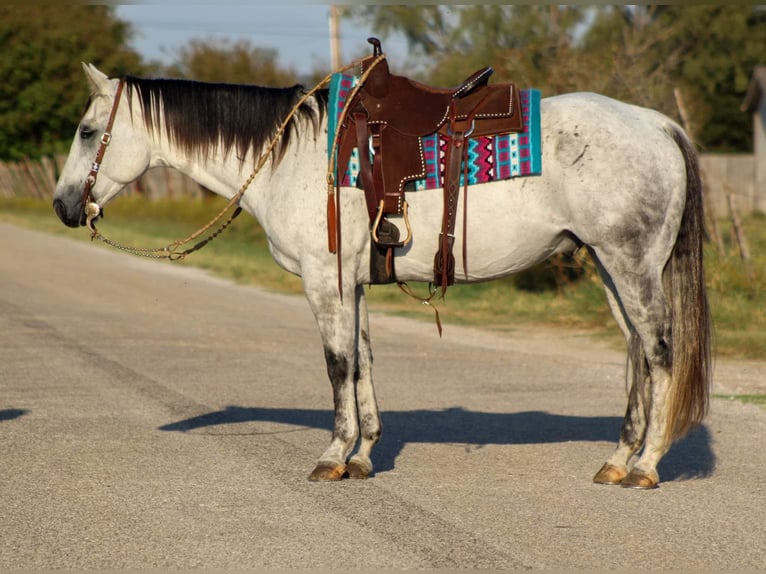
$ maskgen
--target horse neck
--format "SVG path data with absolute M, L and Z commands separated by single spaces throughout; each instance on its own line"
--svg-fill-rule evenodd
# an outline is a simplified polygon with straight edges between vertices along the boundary
M 230 157 L 226 158 L 219 152 L 214 153 L 206 160 L 194 154 L 188 154 L 178 147 L 170 143 L 163 131 L 159 136 L 155 133 L 150 134 L 151 148 L 151 154 L 150 167 L 170 167 L 185 175 L 207 189 L 228 199 L 236 193 L 244 179 L 249 175 L 253 162 L 248 160 L 243 164 L 241 171 L 237 160 Z
M 170 167 L 185 175 L 204 187 L 217 194 L 228 198 L 236 193 L 236 173 L 240 163 L 230 157 L 225 158 L 219 150 L 213 150 L 207 155 L 188 150 L 173 142 L 164 120 L 164 112 L 152 113 L 155 122 L 151 128 L 144 115 L 144 111 L 137 91 L 130 92 L 130 119 L 133 131 L 132 137 L 137 138 L 145 137 L 149 159 L 148 168 Z M 243 165 L 242 169 L 249 169 L 249 165 Z
M 319 145 L 323 140 L 319 135 L 326 126 L 326 116 L 314 134 L 314 127 L 305 122 L 300 122 L 293 137 L 278 162 L 274 162 L 267 149 L 254 154 L 249 152 L 242 162 L 233 150 L 225 156 L 219 148 L 214 151 L 205 159 L 200 154 L 188 152 L 169 141 L 163 121 L 155 130 L 147 130 L 151 149 L 150 167 L 172 167 L 211 191 L 228 199 L 235 195 L 253 175 L 254 179 L 250 188 L 271 189 L 273 180 L 277 179 L 294 181 L 303 176 L 315 179 L 320 185 L 324 180 L 322 174 L 316 170 L 326 169 L 326 152 L 324 147 Z M 262 167 L 257 168 L 262 154 L 267 154 L 267 158 Z M 140 121 L 135 116 L 133 121 Z

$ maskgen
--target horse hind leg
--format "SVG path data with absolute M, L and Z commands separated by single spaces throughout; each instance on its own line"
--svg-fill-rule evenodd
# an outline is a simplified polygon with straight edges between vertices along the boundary
M 629 463 L 632 458 L 644 445 L 647 427 L 647 408 L 651 400 L 647 393 L 651 388 L 651 382 L 648 372 L 648 367 L 644 358 L 643 348 L 637 336 L 633 335 L 631 339 L 627 369 L 628 399 L 628 405 L 624 416 L 617 448 L 592 479 L 595 483 L 612 485 L 623 484 L 629 473 Z
M 592 258 L 602 278 L 608 302 L 616 321 L 624 335 L 629 349 L 626 373 L 626 387 L 628 391 L 628 406 L 624 417 L 617 448 L 592 479 L 595 483 L 611 485 L 621 484 L 629 472 L 628 465 L 634 454 L 640 450 L 643 445 L 646 429 L 646 412 L 647 398 L 645 394 L 649 386 L 649 379 L 642 347 L 626 316 L 610 277 L 592 251 Z
M 613 260 L 606 253 L 597 253 L 603 271 L 608 277 L 623 317 L 631 332 L 628 375 L 630 380 L 629 402 L 617 449 L 595 477 L 593 481 L 637 488 L 653 488 L 659 483 L 657 464 L 671 446 L 667 425 L 670 418 L 668 399 L 672 384 L 671 313 L 670 306 L 664 292 L 661 272 L 656 269 L 640 271 L 649 267 L 643 262 Z M 643 447 L 640 458 L 628 472 L 629 459 Z

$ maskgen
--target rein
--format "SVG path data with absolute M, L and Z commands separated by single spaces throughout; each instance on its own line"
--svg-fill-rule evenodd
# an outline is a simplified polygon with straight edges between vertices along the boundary
M 183 259 L 189 254 L 202 248 L 224 231 L 241 212 L 242 208 L 238 205 L 230 217 L 206 238 L 186 249 L 178 249 L 196 239 L 213 227 L 233 206 L 239 202 L 256 176 L 265 164 L 275 146 L 283 134 L 290 121 L 307 99 L 311 97 L 331 80 L 332 74 L 328 75 L 312 89 L 303 95 L 285 118 L 248 178 L 223 209 L 205 225 L 187 237 L 173 242 L 161 248 L 140 248 L 120 244 L 102 235 L 97 229 L 93 220 L 100 214 L 100 208 L 97 204 L 90 202 L 92 189 L 95 184 L 98 172 L 106 150 L 112 138 L 111 132 L 125 81 L 119 81 L 114 101 L 105 132 L 101 139 L 101 144 L 84 186 L 83 197 L 83 206 L 86 217 L 86 225 L 91 233 L 91 240 L 98 240 L 118 249 L 138 256 L 175 261 Z M 341 69 L 343 71 L 357 64 L 355 62 Z

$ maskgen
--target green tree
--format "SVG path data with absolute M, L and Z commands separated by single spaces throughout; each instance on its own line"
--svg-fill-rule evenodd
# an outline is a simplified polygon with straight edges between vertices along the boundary
M 739 109 L 752 69 L 763 62 L 766 39 L 766 11 L 763 6 L 743 5 L 602 6 L 598 7 L 514 5 L 475 5 L 467 6 L 365 6 L 346 14 L 371 21 L 384 38 L 395 30 L 407 37 L 413 52 L 428 67 L 420 78 L 443 86 L 458 82 L 478 67 L 493 65 L 496 81 L 512 81 L 541 89 L 545 96 L 574 91 L 593 91 L 659 110 L 679 120 L 675 92 L 682 94 L 695 138 L 706 151 L 751 151 L 751 120 Z
M 196 39 L 180 49 L 177 56 L 178 64 L 167 69 L 168 74 L 202 81 L 253 84 L 268 86 L 283 86 L 296 84 L 298 74 L 292 69 L 282 67 L 278 64 L 276 51 L 252 46 L 247 40 L 234 42 Z
M 675 90 L 681 94 L 690 120 L 690 128 L 697 142 L 708 152 L 750 151 L 752 144 L 751 119 L 739 109 L 753 68 L 766 58 L 763 48 L 766 41 L 766 14 L 757 7 L 740 5 L 658 6 L 647 5 L 606 9 L 600 12 L 587 32 L 582 49 L 590 58 L 595 77 L 601 78 L 600 90 L 609 95 L 660 110 L 671 116 L 678 116 Z
M 401 32 L 407 40 L 414 56 L 424 59 L 430 64 L 423 75 L 425 80 L 444 85 L 449 85 L 460 81 L 480 67 L 492 65 L 498 78 L 544 88 L 538 81 L 549 77 L 548 69 L 560 60 L 568 59 L 568 51 L 573 42 L 576 27 L 585 15 L 583 8 L 571 6 L 470 5 L 466 6 L 368 6 L 344 13 L 349 17 L 369 20 L 384 38 L 395 31 Z
M 129 25 L 115 18 L 112 6 L 22 4 L 24 5 L 0 5 L 0 79 L 0 159 L 10 160 L 47 155 L 67 150 L 88 95 L 88 88 L 79 62 L 92 62 L 109 74 L 138 73 L 142 71 L 141 58 L 126 46 L 131 34 Z
M 659 46 L 664 39 L 677 33 L 677 25 L 657 25 L 656 18 L 665 7 L 607 7 L 594 11 L 590 25 L 584 33 L 578 47 L 578 70 L 582 70 L 575 89 L 594 91 L 631 103 L 652 108 L 678 119 L 678 112 L 674 92 L 676 86 L 675 71 L 683 54 L 676 50 L 667 51 L 662 58 L 658 58 Z
M 687 94 L 692 106 L 693 130 L 698 142 L 708 151 L 750 151 L 752 147 L 752 134 L 751 119 L 739 109 L 755 65 L 766 63 L 766 13 L 763 6 L 741 5 L 673 5 L 660 12 L 655 22 L 646 29 L 649 33 L 655 28 L 672 27 L 676 32 L 661 39 L 656 57 L 660 61 L 672 54 L 680 54 L 673 76 L 677 84 Z

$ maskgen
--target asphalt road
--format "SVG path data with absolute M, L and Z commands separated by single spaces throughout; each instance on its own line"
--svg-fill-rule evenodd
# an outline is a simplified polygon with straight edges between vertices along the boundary
M 513 329 L 501 334 L 447 325 L 441 341 L 433 324 L 377 315 L 371 320 L 378 396 L 383 409 L 384 437 L 375 452 L 376 475 L 367 481 L 313 484 L 306 478 L 329 441 L 332 399 L 318 334 L 305 300 L 231 284 L 175 264 L 144 260 L 82 243 L 0 224 L 0 569 L 245 568 L 483 568 L 712 569 L 763 568 L 766 563 L 766 409 L 716 398 L 706 425 L 673 448 L 660 465 L 661 487 L 649 492 L 594 485 L 590 480 L 614 446 L 624 408 L 623 353 L 578 333 Z M 766 392 L 766 363 L 717 362 L 715 393 Z

